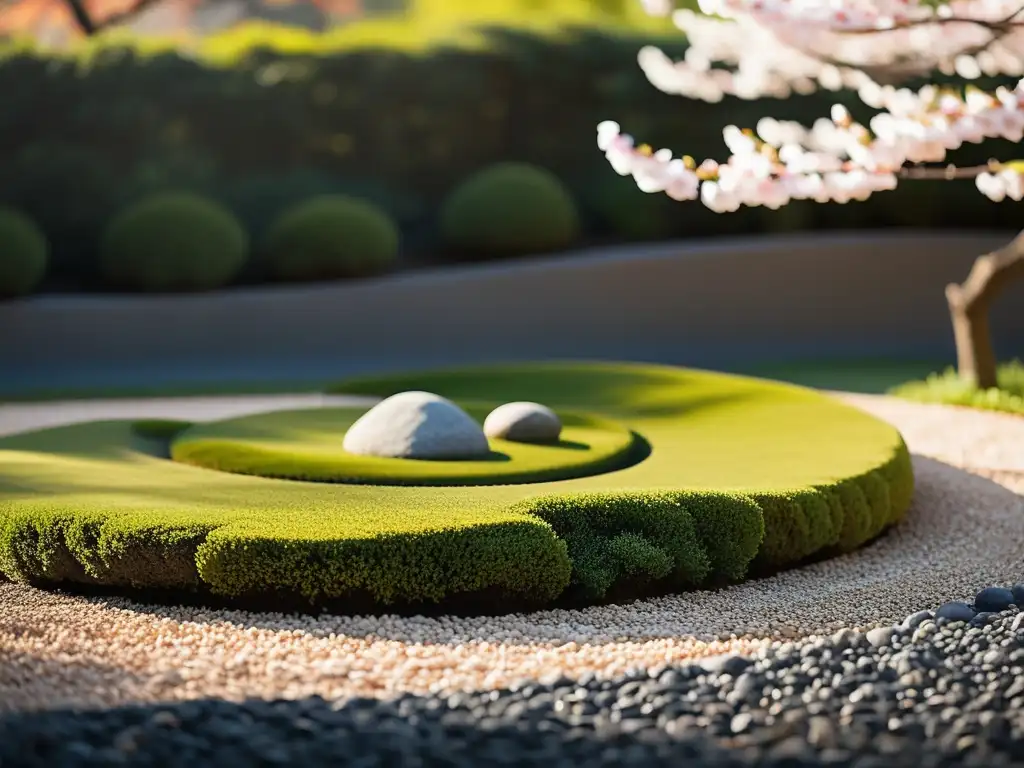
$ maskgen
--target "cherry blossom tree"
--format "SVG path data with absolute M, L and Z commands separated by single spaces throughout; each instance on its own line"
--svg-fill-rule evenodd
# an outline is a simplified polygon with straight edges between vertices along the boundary
M 815 0 L 699 0 L 702 14 L 671 8 L 671 0 L 643 0 L 649 13 L 671 15 L 690 43 L 683 61 L 673 61 L 653 46 L 640 50 L 639 63 L 652 85 L 665 92 L 716 103 L 726 95 L 747 99 L 805 94 L 819 90 L 851 90 L 876 113 L 867 125 L 859 124 L 841 104 L 809 127 L 764 116 L 752 130 L 727 125 L 722 135 L 731 154 L 725 162 L 703 161 L 637 143 L 613 121 L 598 125 L 598 145 L 618 174 L 632 176 L 642 191 L 664 193 L 676 200 L 698 200 L 715 212 L 732 212 L 745 205 L 777 209 L 794 200 L 843 203 L 866 200 L 872 194 L 894 189 L 902 179 L 973 179 L 979 191 L 994 201 L 1024 199 L 1024 162 L 992 160 L 974 168 L 945 164 L 947 151 L 997 138 L 1019 143 L 1024 136 L 1024 80 L 989 93 L 972 87 L 952 89 L 929 85 L 915 91 L 899 84 L 938 72 L 969 81 L 984 77 L 1024 75 L 1024 0 Z M 953 324 L 959 376 L 981 388 L 996 387 L 996 360 L 988 321 L 990 304 L 1007 284 L 1024 276 L 1024 236 L 1022 232 L 1002 249 L 978 257 L 964 283 L 947 285 L 946 296 Z

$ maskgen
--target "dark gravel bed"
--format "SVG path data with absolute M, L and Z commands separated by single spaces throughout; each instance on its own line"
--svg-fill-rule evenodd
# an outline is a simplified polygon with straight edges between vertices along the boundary
M 589 679 L 444 698 L 404 697 L 394 701 L 357 700 L 334 704 L 318 698 L 299 701 L 202 701 L 89 712 L 22 713 L 0 720 L 0 766 L 210 766 L 331 765 L 408 768 L 432 766 L 674 766 L 798 768 L 802 766 L 851 766 L 867 768 L 1024 765 L 1024 617 L 1002 591 L 980 595 L 974 604 L 948 604 L 935 613 L 915 614 L 900 626 L 859 633 L 844 630 L 829 638 L 788 644 L 756 658 L 728 657 L 611 681 Z M 977 607 L 1005 608 L 974 615 Z

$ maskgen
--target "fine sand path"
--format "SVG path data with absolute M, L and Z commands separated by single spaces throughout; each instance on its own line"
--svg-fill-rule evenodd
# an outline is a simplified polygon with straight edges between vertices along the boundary
M 970 598 L 978 588 L 1024 579 L 1024 489 L 1024 418 L 941 406 L 915 404 L 884 397 L 835 394 L 899 427 L 914 454 L 918 488 L 907 519 L 881 540 L 857 553 L 718 592 L 699 592 L 616 606 L 485 619 L 302 617 L 135 605 L 123 600 L 83 599 L 0 582 L 0 711 L 211 697 L 391 696 L 399 692 L 434 693 L 508 686 L 519 680 L 595 674 L 606 676 L 729 652 L 750 652 L 797 637 L 898 621 L 910 613 L 953 599 Z M 13 405 L 0 407 L 0 434 L 90 419 L 138 417 L 218 418 L 258 410 L 321 404 L 321 395 L 247 398 L 196 398 L 80 404 Z

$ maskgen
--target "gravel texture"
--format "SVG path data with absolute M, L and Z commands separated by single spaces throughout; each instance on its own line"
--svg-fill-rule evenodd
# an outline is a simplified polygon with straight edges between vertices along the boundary
M 809 638 L 745 658 L 733 655 L 704 665 L 688 664 L 603 681 L 595 675 L 444 697 L 403 696 L 387 701 L 360 699 L 331 703 L 319 697 L 294 701 L 197 701 L 172 706 L 20 715 L 0 721 L 0 766 L 165 765 L 242 765 L 475 766 L 771 766 L 782 768 L 816 765 L 870 767 L 1008 766 L 1024 762 L 1024 633 L 1015 608 L 968 624 L 924 617 L 915 626 L 878 628 L 862 634 L 844 629 L 829 638 Z
M 887 537 L 857 553 L 718 592 L 698 592 L 626 605 L 485 619 L 301 617 L 138 605 L 122 600 L 86 599 L 0 583 L 0 712 L 224 698 L 229 702 L 187 706 L 175 716 L 180 726 L 156 725 L 153 738 L 181 760 L 200 747 L 214 708 L 226 713 L 246 698 L 303 700 L 314 695 L 334 702 L 355 696 L 386 700 L 403 693 L 432 696 L 511 688 L 524 681 L 583 680 L 589 689 L 659 678 L 687 680 L 697 672 L 669 668 L 689 660 L 735 652 L 761 659 L 758 665 L 786 663 L 795 639 L 814 647 L 841 628 L 869 630 L 952 600 L 969 599 L 985 586 L 1018 582 L 1024 577 L 1024 508 L 1014 489 L 1024 489 L 1024 418 L 862 396 L 842 397 L 896 424 L 915 454 L 918 489 L 909 517 Z M 311 700 L 289 714 L 271 717 L 271 705 L 244 705 L 264 739 L 304 749 L 290 723 L 307 706 L 341 730 L 323 749 L 345 749 L 345 728 L 360 730 L 363 716 Z M 511 701 L 521 694 L 484 694 L 466 700 L 468 708 L 445 725 L 431 714 L 414 740 L 445 737 L 424 754 L 475 739 L 501 753 L 502 737 L 476 722 L 487 695 Z M 602 730 L 541 726 L 537 723 L 538 762 L 570 742 L 597 755 L 617 741 Z M 689 701 L 690 692 L 673 698 L 650 681 L 652 707 L 642 718 L 656 724 L 630 737 L 645 760 L 656 761 L 663 744 L 676 743 L 667 720 L 659 727 L 664 699 Z M 101 748 L 125 728 L 122 714 L 110 713 L 83 742 Z M 190 418 L 188 400 L 164 401 L 157 417 Z M 697 683 L 697 692 L 758 684 L 723 678 Z M 362 703 L 371 723 L 399 725 L 374 705 Z M 204 418 L 222 418 L 211 399 L 204 399 Z M 886 739 L 864 738 L 877 748 L 903 736 L 886 731 Z M 31 737 L 31 718 L 18 726 L 13 738 Z M 95 408 L 82 418 L 119 417 L 113 405 L 100 416 Z M 879 665 L 872 655 L 861 670 L 854 659 L 852 676 Z M 0 745 L 0 765 L 13 764 L 10 749 Z M 820 665 L 816 680 L 834 679 L 834 670 Z M 800 705 L 808 723 L 815 713 L 814 701 Z M 401 707 L 437 706 L 406 697 Z M 34 424 L 22 413 L 13 415 L 26 430 Z M 67 734 L 58 739 L 69 750 L 77 739 Z M 953 653 L 953 644 L 947 643 L 931 654 Z M 540 720 L 553 722 L 565 714 L 559 710 Z M 841 724 L 841 707 L 837 703 L 832 725 Z M 873 647 L 865 634 L 857 653 Z M 0 432 L 14 407 L 0 414 Z M 947 674 L 958 676 L 956 655 Z M 260 409 L 267 409 L 273 398 L 260 398 Z M 261 744 L 242 731 L 240 741 Z M 78 419 L 70 408 L 62 423 Z M 227 400 L 235 415 L 245 410 Z M 742 743 L 729 748 L 743 754 Z

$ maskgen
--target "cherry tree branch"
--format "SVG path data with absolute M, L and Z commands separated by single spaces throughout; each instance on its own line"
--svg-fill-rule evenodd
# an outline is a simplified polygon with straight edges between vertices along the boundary
M 92 36 L 107 28 L 119 25 L 138 15 L 144 11 L 163 0 L 135 0 L 134 4 L 126 10 L 106 17 L 102 19 L 94 19 L 85 4 L 85 0 L 64 0 L 76 22 L 84 34 Z
M 913 180 L 943 180 L 974 179 L 984 173 L 991 173 L 999 170 L 1000 165 L 998 161 L 990 160 L 988 164 L 969 167 L 958 167 L 954 165 L 949 165 L 942 167 L 915 166 L 902 168 L 898 174 L 898 178 Z
M 872 35 L 905 30 L 910 28 L 929 25 L 971 24 L 995 32 L 1003 33 L 1017 29 L 1024 28 L 1024 21 L 1014 21 L 1017 17 L 1024 13 L 1024 5 L 1004 18 L 994 21 L 968 17 L 932 17 L 902 22 L 886 28 L 830 29 L 833 33 L 852 35 Z

